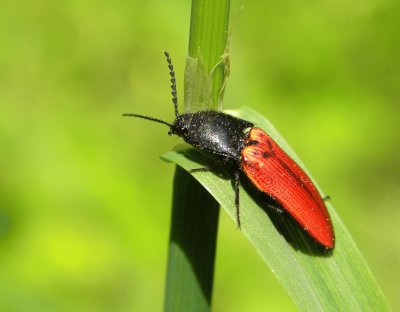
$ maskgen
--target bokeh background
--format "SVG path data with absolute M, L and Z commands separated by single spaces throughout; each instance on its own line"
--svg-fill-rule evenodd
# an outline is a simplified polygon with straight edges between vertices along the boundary
M 140 1 L 136 0 L 98 1 L 2 0 L 0 7 L 0 311 L 158 311 L 162 310 L 169 229 L 173 165 L 162 162 L 158 157 L 179 141 L 168 135 L 164 126 L 121 117 L 122 112 L 135 112 L 172 120 L 173 113 L 170 101 L 168 72 L 162 51 L 170 50 L 176 68 L 179 91 L 182 100 L 184 63 L 188 44 L 190 1 Z M 272 121 L 296 151 L 325 192 L 331 195 L 333 203 L 364 255 L 393 308 L 399 311 L 398 281 L 400 274 L 400 166 L 399 157 L 400 105 L 400 2 L 396 0 L 282 1 L 232 1 L 231 16 L 233 20 L 241 5 L 245 5 L 233 31 L 231 53 L 232 71 L 225 98 L 224 108 L 235 108 L 245 105 L 256 109 Z M 215 311 L 294 311 L 295 307 L 275 278 L 222 210 L 219 236 L 213 305 Z

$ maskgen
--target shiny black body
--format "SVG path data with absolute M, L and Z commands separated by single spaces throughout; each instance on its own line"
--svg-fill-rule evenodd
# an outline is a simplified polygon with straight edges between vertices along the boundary
M 136 114 L 123 114 L 123 116 L 131 116 L 153 121 L 167 125 L 170 129 L 169 134 L 181 137 L 188 143 L 199 149 L 210 153 L 216 156 L 224 162 L 231 162 L 236 167 L 234 173 L 235 195 L 235 202 L 238 226 L 240 227 L 239 206 L 239 188 L 241 167 L 240 163 L 241 159 L 241 152 L 244 146 L 243 142 L 247 134 L 246 129 L 254 127 L 253 123 L 232 116 L 224 113 L 209 110 L 192 113 L 179 114 L 178 109 L 178 103 L 176 87 L 175 73 L 168 52 L 165 52 L 171 77 L 172 99 L 175 111 L 175 120 L 172 124 L 157 118 Z M 193 169 L 189 172 L 209 171 L 212 166 Z
M 188 143 L 199 149 L 203 150 L 219 157 L 225 160 L 232 160 L 239 164 L 243 145 L 243 140 L 245 136 L 245 130 L 254 126 L 253 123 L 232 116 L 221 112 L 211 111 L 199 111 L 201 112 L 183 114 L 178 116 L 170 128 L 169 135 L 177 135 L 181 137 Z

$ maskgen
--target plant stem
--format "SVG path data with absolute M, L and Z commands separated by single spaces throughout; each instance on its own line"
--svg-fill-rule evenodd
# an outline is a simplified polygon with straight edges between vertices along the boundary
M 226 46 L 228 31 L 229 16 L 230 0 L 193 0 L 192 5 L 191 24 L 189 46 L 189 56 L 195 58 L 202 58 L 207 72 L 210 74 L 215 65 L 219 63 L 224 52 Z M 224 79 L 224 64 L 222 63 L 214 69 L 212 77 L 212 103 L 204 103 L 215 106 L 218 105 L 220 91 L 222 87 Z
M 211 302 L 216 241 L 218 225 L 219 208 L 218 204 L 200 184 L 181 168 L 177 166 L 174 179 L 174 193 L 169 253 L 165 307 L 165 311 L 209 311 Z
M 164 311 L 210 311 L 211 303 L 219 211 L 219 205 L 207 191 L 190 175 L 181 168 L 177 166 L 174 180 L 173 203 L 165 298 Z M 209 109 L 218 107 L 222 99 L 220 95 L 224 80 L 224 63 L 220 61 L 224 51 L 227 38 L 230 0 L 193 0 L 192 4 L 188 59 L 197 60 L 187 65 L 185 76 L 185 99 L 187 93 L 192 95 L 191 100 L 198 102 L 205 108 Z M 198 77 L 205 77 L 210 80 L 211 88 L 204 88 L 204 79 Z M 186 109 L 190 104 L 185 100 Z

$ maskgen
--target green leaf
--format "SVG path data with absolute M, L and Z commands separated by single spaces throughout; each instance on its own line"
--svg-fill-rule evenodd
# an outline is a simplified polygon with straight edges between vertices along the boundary
M 326 203 L 333 222 L 336 236 L 336 244 L 332 253 L 318 247 L 296 223 L 285 217 L 279 217 L 269 209 L 260 204 L 252 187 L 241 187 L 240 199 L 242 231 L 284 287 L 297 306 L 302 311 L 388 311 L 389 307 L 380 289 L 353 240 L 330 203 Z M 234 190 L 229 176 L 223 169 L 212 172 L 200 172 L 192 174 L 221 205 L 232 219 L 236 223 L 234 199 Z M 263 117 L 247 107 L 230 113 L 251 121 L 271 135 L 282 148 L 304 169 L 299 159 L 273 126 Z M 165 160 L 172 161 L 186 170 L 200 167 L 207 163 L 207 158 L 199 152 L 191 148 L 169 152 L 161 157 Z

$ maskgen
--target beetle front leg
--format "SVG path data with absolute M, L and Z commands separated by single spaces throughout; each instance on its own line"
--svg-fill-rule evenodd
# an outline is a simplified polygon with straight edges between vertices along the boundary
M 202 167 L 191 169 L 187 172 L 191 173 L 202 172 L 207 172 L 211 170 L 211 166 L 204 166 L 206 167 Z
M 217 165 L 224 165 L 229 162 L 229 158 L 225 157 L 227 158 L 222 158 L 217 160 L 214 164 L 202 167 L 191 169 L 190 168 L 189 173 L 203 172 L 207 172 L 213 170 L 211 169 Z

